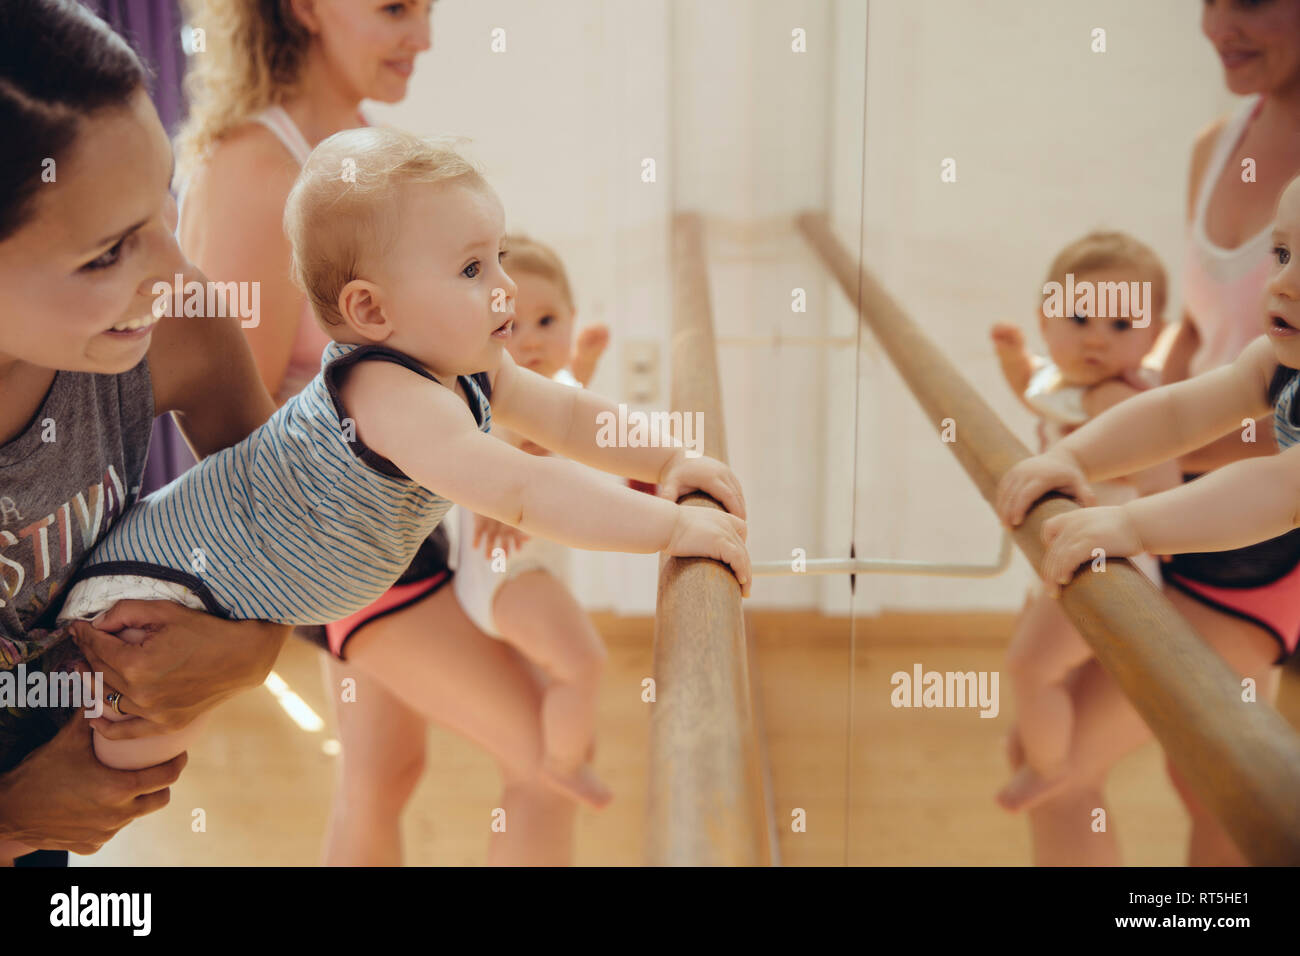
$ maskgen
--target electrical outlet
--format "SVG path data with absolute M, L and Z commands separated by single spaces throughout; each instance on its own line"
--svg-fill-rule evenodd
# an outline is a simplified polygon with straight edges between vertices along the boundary
M 633 340 L 624 343 L 623 348 L 625 390 L 629 404 L 654 404 L 659 402 L 660 378 L 660 342 L 653 340 Z

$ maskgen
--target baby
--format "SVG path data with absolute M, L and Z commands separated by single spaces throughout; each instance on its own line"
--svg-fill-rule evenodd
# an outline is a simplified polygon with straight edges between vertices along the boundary
M 1077 568 L 1099 547 L 1109 556 L 1126 556 L 1145 551 L 1168 554 L 1230 550 L 1275 538 L 1296 528 L 1300 505 L 1300 413 L 1296 403 L 1300 364 L 1300 267 L 1292 259 L 1292 246 L 1300 244 L 1300 177 L 1291 181 L 1279 199 L 1273 234 L 1274 266 L 1266 288 L 1266 303 L 1259 319 L 1263 336 L 1251 343 L 1231 365 L 1146 393 L 1097 418 L 1042 455 L 1021 462 L 1008 472 L 998 488 L 997 511 L 1007 524 L 1018 525 L 1038 497 L 1055 489 L 1086 499 L 1089 481 L 1103 480 L 1186 454 L 1270 414 L 1280 454 L 1237 461 L 1175 489 L 1121 505 L 1087 508 L 1048 519 L 1042 530 L 1047 549 L 1039 572 L 1052 594 L 1071 580 Z M 1279 662 L 1294 654 L 1300 633 L 1275 633 L 1280 645 Z
M 605 805 L 613 795 L 588 766 L 594 745 L 595 705 L 605 653 L 600 637 L 567 587 L 569 550 L 543 538 L 527 538 L 512 527 L 493 518 L 456 508 L 452 519 L 457 543 L 453 587 L 463 611 L 484 633 L 506 640 L 550 678 L 542 703 L 544 758 L 542 774 L 576 782 L 581 799 L 595 808 Z M 517 365 L 572 387 L 582 387 L 591 377 L 609 336 L 605 325 L 588 326 L 574 345 L 574 302 L 564 266 L 552 249 L 523 235 L 513 234 L 506 238 L 506 266 L 517 287 L 514 327 L 507 348 Z M 547 455 L 547 449 L 499 427 L 493 435 L 532 454 Z
M 1048 361 L 1028 353 L 1021 329 L 1004 323 L 994 326 L 992 335 L 1005 377 L 1022 401 L 1039 417 L 1041 450 L 1049 449 L 1093 417 L 1156 383 L 1141 363 L 1154 344 L 1162 324 L 1166 278 L 1158 258 L 1147 246 L 1120 232 L 1094 232 L 1071 243 L 1059 253 L 1050 268 L 1038 320 L 1050 357 Z M 1064 771 L 1072 730 L 1071 700 L 1065 682 L 1071 671 L 1091 657 L 1090 648 L 1042 587 L 1033 587 L 1025 602 L 1008 653 L 1008 667 L 1018 702 L 1017 726 L 1009 741 L 1012 761 L 1019 772 L 998 797 L 1009 808 L 1029 778 L 1051 779 Z M 1116 504 L 1179 484 L 1177 464 L 1169 462 L 1096 488 L 1096 499 Z M 1122 288 L 1104 283 L 1123 283 L 1125 291 L 1150 289 L 1150 301 L 1136 303 L 1129 298 L 1127 314 L 1116 315 L 1106 290 Z M 1150 555 L 1139 556 L 1140 567 L 1154 580 L 1158 580 L 1158 566 Z M 1063 288 L 1077 291 L 1074 302 L 1065 302 L 1051 294 Z M 1134 320 L 1139 311 L 1150 321 L 1140 328 Z
M 616 411 L 608 402 L 517 366 L 506 351 L 514 318 L 515 284 L 500 263 L 504 216 L 500 201 L 478 172 L 455 152 L 398 131 L 364 127 L 330 136 L 310 156 L 287 202 L 285 224 L 292 244 L 294 272 L 332 342 L 325 348 L 320 375 L 244 441 L 212 456 L 123 514 L 80 568 L 57 621 L 91 619 L 121 598 L 166 598 L 222 616 L 318 626 L 362 609 L 395 582 L 453 502 L 527 533 L 585 549 L 709 557 L 730 564 L 747 596 L 751 580 L 740 482 L 726 466 L 707 457 L 687 458 L 680 448 L 598 448 L 598 417 Z M 95 736 L 95 752 L 110 767 L 131 769 L 154 765 L 184 750 L 196 727 L 173 734 L 117 741 Z M 685 507 L 597 479 L 567 459 L 645 481 L 677 481 L 715 496 L 731 513 Z M 492 418 L 565 458 L 530 455 L 489 435 Z

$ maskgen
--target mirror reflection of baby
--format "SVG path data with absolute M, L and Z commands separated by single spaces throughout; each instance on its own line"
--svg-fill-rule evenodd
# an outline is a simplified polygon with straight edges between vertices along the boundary
M 1039 419 L 1040 452 L 1048 450 L 1097 415 L 1156 384 L 1155 375 L 1141 364 L 1154 345 L 1162 325 L 1166 283 L 1165 271 L 1154 253 L 1143 244 L 1121 232 L 1095 232 L 1074 241 L 1059 253 L 1048 272 L 1048 280 L 1073 289 L 1106 289 L 1105 283 L 1138 283 L 1126 289 L 1151 289 L 1151 300 L 1138 310 L 1130 299 L 1128 314 L 1110 315 L 1112 302 L 1105 295 L 1093 295 L 1092 308 L 1076 309 L 1073 301 L 1058 313 L 1046 293 L 1037 318 L 1050 358 L 1030 355 L 1021 329 L 1009 324 L 994 325 L 992 336 L 1004 375 L 1021 400 Z M 1065 682 L 1070 673 L 1093 655 L 1089 646 L 1043 587 L 1035 584 L 1026 600 L 1008 653 L 1008 670 L 1016 693 L 1018 718 L 1008 742 L 1016 776 L 998 797 L 1007 808 L 1014 808 L 1030 779 L 1052 779 L 1065 771 L 1073 725 L 1072 702 Z M 1090 501 L 1117 504 L 1177 486 L 1182 480 L 1175 462 L 1163 462 L 1096 486 Z M 1133 554 L 1134 561 L 1155 583 L 1160 581 L 1156 560 L 1149 554 Z
M 1018 463 L 1004 477 L 998 488 L 997 511 L 1005 524 L 1017 526 L 1038 498 L 1055 489 L 1087 501 L 1091 483 L 1180 457 L 1270 415 L 1280 454 L 1238 460 L 1170 491 L 1118 505 L 1086 508 L 1052 517 L 1042 526 L 1046 552 L 1039 572 L 1045 585 L 1053 594 L 1068 583 L 1093 550 L 1101 547 L 1108 555 L 1127 556 L 1146 550 L 1169 555 L 1233 550 L 1276 538 L 1300 526 L 1300 411 L 1295 400 L 1300 384 L 1300 270 L 1292 256 L 1300 241 L 1300 176 L 1289 182 L 1279 200 L 1272 234 L 1273 266 L 1257 318 L 1262 333 L 1230 365 L 1149 392 L 1098 417 L 1046 452 Z M 1281 645 L 1278 663 L 1296 653 L 1300 635 L 1293 631 L 1274 635 Z

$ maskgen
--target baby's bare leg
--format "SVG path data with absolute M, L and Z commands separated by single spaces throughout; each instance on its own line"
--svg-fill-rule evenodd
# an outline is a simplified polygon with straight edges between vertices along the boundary
M 427 725 L 425 716 L 407 705 L 372 675 L 328 655 L 323 662 L 328 696 L 333 702 L 342 748 L 324 851 L 325 866 L 398 866 L 402 864 L 401 815 L 425 768 Z M 342 699 L 342 681 L 348 677 L 355 681 L 355 698 Z M 393 623 L 380 618 L 367 623 L 367 628 Z M 406 620 L 429 627 L 429 623 L 417 616 Z M 390 617 L 399 617 L 410 608 Z
M 1017 699 L 1017 725 L 1025 759 L 1030 769 L 1042 777 L 1052 777 L 1062 773 L 1069 752 L 1073 722 L 1073 705 L 1065 681 L 1071 671 L 1091 657 L 1091 650 L 1055 601 L 1036 587 L 1030 593 L 1017 623 L 1017 629 L 1008 653 L 1008 668 Z
M 606 650 L 583 609 L 559 580 L 544 570 L 526 572 L 500 586 L 493 605 L 494 620 L 504 639 L 545 672 L 551 680 L 543 698 L 544 773 L 555 778 L 565 792 L 577 791 L 585 803 L 596 808 L 605 806 L 613 795 L 589 767 L 593 747 L 597 693 L 606 658 Z
M 206 711 L 185 727 L 177 731 L 137 738 L 114 740 L 93 731 L 93 743 L 96 757 L 108 767 L 121 770 L 136 770 L 161 764 L 186 751 L 201 734 L 209 722 L 211 711 Z M 114 635 L 130 644 L 141 644 L 146 638 L 148 633 L 139 629 L 123 629 Z M 140 719 L 129 714 L 119 714 L 105 699 L 103 717 L 115 722 Z

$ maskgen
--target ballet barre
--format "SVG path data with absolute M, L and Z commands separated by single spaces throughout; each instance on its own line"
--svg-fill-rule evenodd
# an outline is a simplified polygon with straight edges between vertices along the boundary
M 645 860 L 652 865 L 764 865 L 777 863 L 777 844 L 771 783 L 757 692 L 756 662 L 745 632 L 739 585 L 728 567 L 705 558 L 675 558 L 664 555 L 660 559 L 653 656 L 656 701 L 651 712 Z M 704 454 L 726 463 L 726 443 L 704 247 L 704 225 L 698 213 L 680 213 L 674 217 L 672 247 L 671 408 L 703 411 L 711 426 L 704 436 Z M 721 508 L 709 495 L 696 492 L 679 499 L 686 506 Z
M 785 576 L 870 573 L 903 574 L 949 577 L 991 577 L 999 575 L 1010 566 L 1012 551 L 1012 538 L 1004 529 L 1001 536 L 998 556 L 993 563 L 982 564 L 940 563 L 910 560 L 851 558 L 847 559 L 833 558 L 803 559 L 798 561 L 803 570 L 792 568 L 796 560 L 752 562 L 751 567 L 753 576 Z

